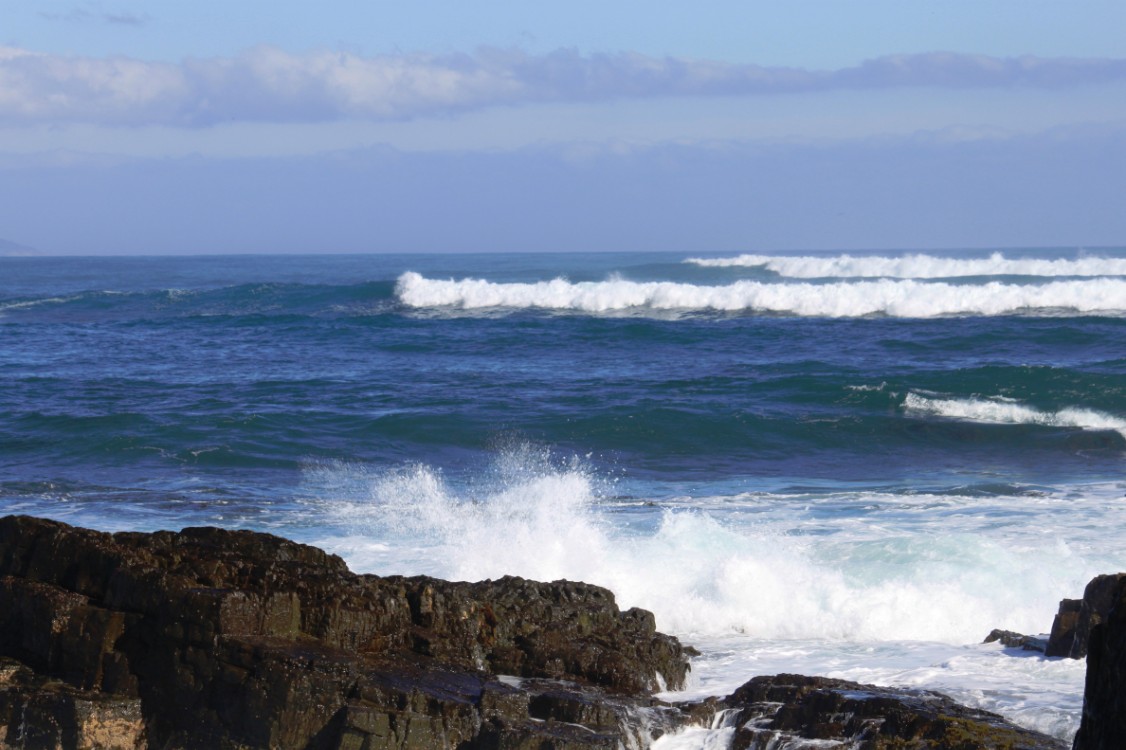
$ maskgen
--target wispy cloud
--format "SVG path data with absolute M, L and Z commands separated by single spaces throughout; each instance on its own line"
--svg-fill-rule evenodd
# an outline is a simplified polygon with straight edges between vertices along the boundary
M 309 122 L 348 119 L 393 120 L 446 115 L 481 108 L 542 102 L 567 102 L 664 97 L 752 96 L 817 91 L 903 87 L 952 88 L 1069 87 L 1126 80 L 1126 59 L 1005 58 L 949 53 L 934 53 L 880 57 L 849 68 L 824 71 L 645 56 L 634 53 L 587 55 L 566 49 L 539 56 L 516 50 L 482 49 L 473 54 L 436 55 L 412 54 L 365 57 L 347 53 L 325 52 L 296 55 L 271 47 L 260 47 L 233 58 L 191 58 L 177 64 L 119 57 L 98 58 L 49 55 L 16 48 L 0 48 L 0 122 L 88 122 L 133 125 L 157 124 L 196 127 L 236 121 Z M 114 23 L 142 22 L 133 16 L 120 16 Z
M 102 15 L 102 19 L 106 22 L 111 24 L 131 26 L 141 26 L 145 25 L 150 21 L 150 17 L 145 14 L 137 14 L 126 12 L 119 12 L 115 13 L 106 13 Z
M 150 17 L 145 14 L 137 14 L 123 11 L 119 12 L 96 12 L 83 8 L 74 8 L 66 12 L 40 12 L 38 15 L 46 20 L 82 24 L 102 23 L 131 26 L 142 26 L 150 22 Z
M 87 10 L 78 8 L 74 8 L 66 12 L 42 11 L 38 13 L 40 17 L 50 21 L 67 22 L 78 22 L 83 23 L 88 22 L 94 19 L 94 14 Z

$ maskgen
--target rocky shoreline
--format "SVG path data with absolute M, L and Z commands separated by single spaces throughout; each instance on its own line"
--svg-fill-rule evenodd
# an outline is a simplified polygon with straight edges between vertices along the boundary
M 708 726 L 729 736 L 732 750 L 782 750 L 786 748 L 1062 749 L 1065 744 L 931 692 L 883 688 L 824 678 L 784 675 L 754 678 L 727 697 L 671 704 L 652 697 L 657 690 L 683 686 L 693 649 L 656 630 L 652 614 L 640 609 L 619 610 L 609 590 L 566 581 L 540 583 L 512 577 L 476 583 L 352 574 L 339 557 L 267 534 L 200 527 L 174 532 L 107 534 L 23 515 L 0 518 L 0 748 L 288 748 L 370 750 L 377 748 L 493 748 L 578 750 L 621 747 L 642 750 L 670 731 Z M 1072 634 L 1066 650 L 1088 649 L 1086 699 L 1076 750 L 1125 748 L 1123 683 L 1126 643 L 1126 576 L 1104 576 L 1056 619 L 1059 632 Z

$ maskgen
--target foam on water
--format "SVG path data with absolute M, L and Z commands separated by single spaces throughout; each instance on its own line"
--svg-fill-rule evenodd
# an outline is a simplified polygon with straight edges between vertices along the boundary
M 1126 439 L 1126 419 L 1092 410 L 1080 408 L 1067 408 L 1056 411 L 1042 411 L 1007 399 L 959 398 L 932 398 L 912 392 L 905 395 L 904 408 L 907 413 L 933 415 L 947 418 L 977 422 L 1000 424 L 1025 424 L 1058 427 L 1071 427 L 1094 431 L 1116 431 Z
M 1085 257 L 1076 259 L 1054 259 L 1006 258 L 1000 253 L 994 253 L 986 258 L 956 258 L 919 254 L 894 257 L 841 255 L 830 257 L 802 256 L 779 256 L 748 254 L 725 258 L 689 258 L 684 262 L 706 267 L 761 267 L 789 278 L 883 277 L 898 278 L 947 278 L 971 276 L 1030 276 L 1053 277 L 1084 276 L 1126 276 L 1126 258 Z
M 885 280 L 818 284 L 741 281 L 726 285 L 712 286 L 672 282 L 637 282 L 614 278 L 599 282 L 571 282 L 561 278 L 533 283 L 498 283 L 481 279 L 435 280 L 408 271 L 397 280 L 396 295 L 400 302 L 412 308 L 449 308 L 461 310 L 512 309 L 535 309 L 592 313 L 610 313 L 622 311 L 685 312 L 756 312 L 825 317 L 856 317 L 876 315 L 921 318 L 949 315 L 1066 314 L 1103 313 L 1126 314 L 1126 279 L 1103 279 L 1055 281 L 1039 285 L 1022 285 L 997 282 L 969 285 L 903 280 Z
M 730 745 L 736 730 L 737 711 L 730 709 L 716 713 L 709 726 L 691 726 L 675 731 L 666 733 L 650 745 L 651 750 L 726 750 Z
M 1046 658 L 1039 654 L 1003 648 L 999 643 L 958 645 L 930 642 L 888 642 L 838 643 L 819 641 L 776 641 L 720 637 L 699 639 L 693 642 L 704 654 L 694 661 L 688 689 L 660 696 L 671 700 L 697 700 L 710 695 L 727 695 L 754 675 L 786 673 L 812 674 L 878 685 L 937 690 L 964 704 L 1000 713 L 1017 724 L 1068 740 L 1077 729 L 1081 711 L 1085 663 L 1081 660 Z
M 961 644 L 977 642 L 995 626 L 1034 633 L 1046 627 L 1061 596 L 1081 589 L 1089 577 L 1112 564 L 1081 538 L 1099 504 L 1080 499 L 1003 497 L 986 501 L 979 497 L 830 493 L 794 498 L 759 493 L 710 503 L 702 497 L 696 510 L 678 511 L 636 503 L 629 509 L 602 500 L 598 481 L 580 466 L 548 466 L 525 451 L 500 458 L 488 477 L 458 488 L 434 468 L 418 465 L 386 473 L 372 473 L 360 466 L 333 464 L 310 469 L 311 502 L 336 531 L 317 542 L 343 555 L 356 569 L 375 572 L 426 573 L 456 579 L 476 580 L 514 574 L 541 580 L 582 580 L 611 588 L 623 605 L 653 609 L 661 627 L 682 634 L 719 636 L 737 633 L 757 638 L 862 641 L 920 640 Z M 1054 560 L 1049 570 L 1043 567 L 1046 542 Z

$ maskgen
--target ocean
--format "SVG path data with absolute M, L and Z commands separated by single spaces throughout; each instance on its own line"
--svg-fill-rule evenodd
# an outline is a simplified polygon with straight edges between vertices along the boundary
M 727 693 L 753 675 L 792 672 L 931 689 L 1063 738 L 1078 728 L 1085 664 L 980 643 L 993 627 L 1033 634 L 1048 631 L 1060 598 L 1079 596 L 1090 577 L 1126 567 L 1126 248 L 907 253 L 635 254 L 376 255 L 0 258 L 0 511 L 44 516 L 104 530 L 154 530 L 210 525 L 272 532 L 340 554 L 355 571 L 475 580 L 511 574 L 545 580 L 564 578 L 608 586 L 622 605 L 651 609 L 659 628 L 700 649 L 685 697 Z

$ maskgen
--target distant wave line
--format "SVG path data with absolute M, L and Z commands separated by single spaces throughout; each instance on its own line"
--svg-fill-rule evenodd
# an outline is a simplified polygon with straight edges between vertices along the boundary
M 1126 279 L 1056 281 L 1041 285 L 1017 285 L 994 282 L 972 286 L 905 280 L 884 280 L 820 284 L 741 281 L 721 286 L 705 286 L 674 282 L 639 282 L 615 279 L 597 282 L 571 282 L 563 278 L 529 283 L 500 283 L 481 279 L 431 280 L 415 272 L 406 272 L 397 279 L 396 296 L 402 304 L 414 308 L 444 308 L 466 310 L 507 309 L 535 309 L 592 313 L 610 313 L 620 311 L 706 312 L 759 312 L 818 317 L 858 317 L 876 315 L 917 318 L 951 315 L 982 315 L 1029 314 L 1040 315 L 1104 313 L 1119 315 L 1126 313 Z
M 952 258 L 921 254 L 906 255 L 901 257 L 840 255 L 831 257 L 801 256 L 779 256 L 748 254 L 727 258 L 688 258 L 683 262 L 705 267 L 761 267 L 789 278 L 853 278 L 857 277 L 914 278 L 949 278 L 971 276 L 1030 276 L 1053 277 L 1084 276 L 1126 276 L 1126 258 L 1087 257 L 1075 259 L 1046 259 L 1006 258 L 1000 253 L 994 253 L 987 258 Z

